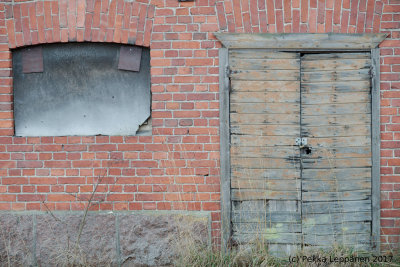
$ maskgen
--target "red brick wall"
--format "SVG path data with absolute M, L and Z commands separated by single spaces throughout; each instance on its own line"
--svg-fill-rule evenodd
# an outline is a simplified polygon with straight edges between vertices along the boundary
M 212 237 L 219 243 L 220 231 L 219 155 L 218 49 L 221 45 L 213 36 L 213 32 L 311 32 L 365 33 L 386 32 L 390 34 L 381 45 L 381 76 L 382 186 L 381 237 L 383 249 L 400 243 L 400 43 L 400 0 L 375 1 L 367 0 L 286 1 L 278 0 L 198 0 L 181 4 L 176 0 L 141 0 L 137 1 L 119 0 L 80 0 L 36 1 L 2 0 L 0 7 L 0 210 L 78 210 L 84 208 L 85 199 L 89 195 L 97 176 L 105 177 L 98 189 L 100 202 L 93 205 L 92 210 L 189 210 L 210 211 L 212 216 Z M 77 41 L 128 43 L 151 47 L 152 101 L 153 135 L 145 137 L 112 136 L 30 137 L 13 137 L 11 54 L 9 49 L 32 44 Z

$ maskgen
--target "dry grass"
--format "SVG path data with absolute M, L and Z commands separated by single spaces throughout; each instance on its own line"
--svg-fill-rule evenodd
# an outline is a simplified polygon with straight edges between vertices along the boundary
M 175 262 L 175 266 L 180 267 L 187 267 L 191 266 L 198 267 L 249 267 L 286 266 L 293 266 L 306 267 L 321 266 L 344 267 L 352 267 L 363 266 L 367 267 L 382 266 L 400 266 L 400 252 L 396 252 L 383 255 L 381 263 L 371 253 L 363 252 L 358 252 L 350 248 L 346 248 L 334 245 L 330 249 L 318 250 L 299 250 L 297 254 L 290 257 L 277 257 L 269 254 L 268 249 L 264 242 L 258 241 L 258 243 L 254 243 L 250 246 L 233 248 L 225 253 L 202 244 L 191 243 L 186 240 L 185 246 L 180 246 L 181 252 Z M 346 260 L 351 262 L 336 262 L 334 261 Z M 378 262 L 373 262 L 375 258 Z

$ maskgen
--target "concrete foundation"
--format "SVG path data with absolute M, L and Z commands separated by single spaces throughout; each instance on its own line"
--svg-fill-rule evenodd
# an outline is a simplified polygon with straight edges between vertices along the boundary
M 40 212 L 30 213 L 26 212 L 20 213 L 2 212 L 0 218 L 0 266 L 24 266 L 61 266 L 69 263 L 82 264 L 86 266 L 167 266 L 172 265 L 180 239 L 188 234 L 198 242 L 209 243 L 210 239 L 210 214 L 205 212 L 186 213 L 172 212 L 115 212 L 103 213 L 89 212 L 84 220 L 84 212 L 60 212 L 48 213 Z

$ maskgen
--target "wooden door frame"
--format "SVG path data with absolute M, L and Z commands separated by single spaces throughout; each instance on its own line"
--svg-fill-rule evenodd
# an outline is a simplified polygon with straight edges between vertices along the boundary
M 371 52 L 371 58 L 372 69 L 371 78 L 371 127 L 372 171 L 371 175 L 372 191 L 372 246 L 375 252 L 380 253 L 380 52 L 378 46 L 385 38 L 387 34 L 378 33 L 370 34 L 338 34 L 334 33 L 318 34 L 309 33 L 265 34 L 223 33 L 215 33 L 216 38 L 222 43 L 223 47 L 219 49 L 219 89 L 220 111 L 220 162 L 221 204 L 221 230 L 222 248 L 226 250 L 230 242 L 232 228 L 231 223 L 231 177 L 230 154 L 230 102 L 229 57 L 228 53 L 229 49 L 271 49 L 271 51 L 279 51 L 308 52 L 315 51 L 338 52 Z

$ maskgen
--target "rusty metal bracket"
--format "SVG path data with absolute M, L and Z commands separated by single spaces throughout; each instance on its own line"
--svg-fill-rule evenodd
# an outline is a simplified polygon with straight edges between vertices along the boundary
M 133 71 L 137 72 L 140 71 L 141 56 L 142 52 L 142 48 L 137 46 L 121 46 L 120 51 L 119 58 L 118 69 L 123 70 Z
M 43 72 L 43 58 L 42 47 L 40 46 L 32 46 L 34 47 L 29 47 L 23 50 L 22 55 L 22 67 L 23 73 L 38 73 Z

